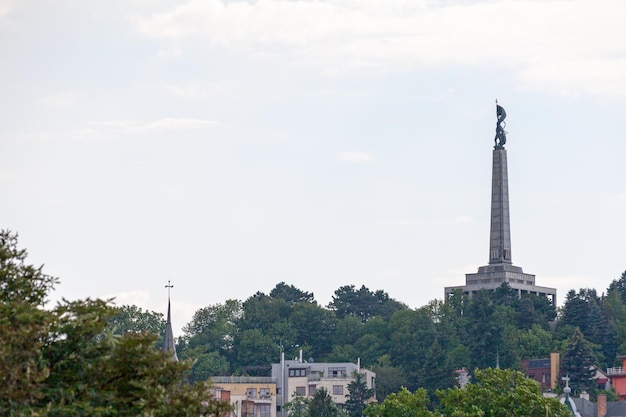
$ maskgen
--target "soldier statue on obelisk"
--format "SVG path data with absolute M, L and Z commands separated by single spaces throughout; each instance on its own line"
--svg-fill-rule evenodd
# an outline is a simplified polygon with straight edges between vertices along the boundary
M 509 199 L 507 153 L 504 147 L 506 143 L 505 119 L 507 115 L 503 107 L 496 101 L 496 112 L 497 118 L 495 144 L 493 151 L 490 236 L 489 261 L 488 265 L 479 267 L 477 273 L 466 274 L 466 285 L 462 286 L 446 287 L 444 291 L 447 297 L 458 289 L 471 296 L 483 289 L 494 290 L 505 283 L 511 288 L 517 291 L 518 295 L 533 294 L 548 297 L 555 306 L 556 300 L 556 289 L 535 285 L 535 275 L 524 273 L 521 267 L 514 266 L 512 262 L 510 217 L 509 212 Z
M 506 144 L 506 134 L 507 132 L 503 129 L 506 127 L 506 123 L 504 121 L 506 118 L 506 112 L 503 107 L 499 106 L 496 99 L 496 106 L 497 120 L 496 129 L 495 144 L 494 149 L 504 149 L 504 145 Z

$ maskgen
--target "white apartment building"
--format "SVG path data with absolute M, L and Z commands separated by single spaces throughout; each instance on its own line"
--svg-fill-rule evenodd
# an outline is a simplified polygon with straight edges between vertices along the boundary
M 375 372 L 362 368 L 358 364 L 348 363 L 319 363 L 302 361 L 302 358 L 285 361 L 283 356 L 281 363 L 272 364 L 272 378 L 276 383 L 276 417 L 288 417 L 283 409 L 284 404 L 291 401 L 297 392 L 305 397 L 311 398 L 318 389 L 325 388 L 336 404 L 345 404 L 348 384 L 356 379 L 355 375 L 359 373 L 363 376 L 363 380 L 370 389 L 375 389 Z

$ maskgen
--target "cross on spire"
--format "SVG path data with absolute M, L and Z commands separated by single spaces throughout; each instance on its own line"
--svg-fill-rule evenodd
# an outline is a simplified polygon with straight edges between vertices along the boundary
M 569 387 L 569 384 L 570 378 L 568 374 L 566 374 L 566 376 L 561 378 L 562 380 L 566 382 L 566 387 Z
M 170 292 L 171 288 L 175 287 L 172 285 L 171 284 L 170 280 L 168 280 L 168 284 L 164 287 L 168 289 L 168 301 L 170 297 Z

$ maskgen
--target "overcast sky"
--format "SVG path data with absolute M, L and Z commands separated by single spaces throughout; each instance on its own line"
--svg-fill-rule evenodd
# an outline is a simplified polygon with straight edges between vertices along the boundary
M 165 312 L 168 280 L 172 281 L 173 326 L 179 330 L 198 308 L 269 291 L 281 280 L 313 294 L 325 306 L 337 288 L 349 284 L 382 290 L 413 308 L 443 297 L 443 287 L 465 284 L 465 276 L 488 262 L 491 161 L 496 121 L 495 98 L 506 109 L 513 262 L 535 276 L 538 285 L 557 288 L 560 304 L 567 290 L 590 287 L 602 292 L 626 269 L 626 2 L 622 0 L 269 0 L 247 1 L 195 0 L 0 0 L 0 227 L 17 232 L 33 263 L 61 279 L 53 298 L 117 297 L 117 302 Z

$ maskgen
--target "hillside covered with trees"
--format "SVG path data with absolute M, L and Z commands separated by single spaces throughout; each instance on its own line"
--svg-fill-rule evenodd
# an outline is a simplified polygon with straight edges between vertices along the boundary
M 413 309 L 394 299 L 384 291 L 351 285 L 338 288 L 327 306 L 319 305 L 312 294 L 280 281 L 268 294 L 257 292 L 244 301 L 230 300 L 198 309 L 178 339 L 177 350 L 180 357 L 195 360 L 190 379 L 202 380 L 215 375 L 253 375 L 259 371 L 251 365 L 265 365 L 278 362 L 282 348 L 288 357 L 296 357 L 301 349 L 305 358 L 310 358 L 317 362 L 354 362 L 360 357 L 361 365 L 377 372 L 377 398 L 381 399 L 405 386 L 410 392 L 424 387 L 433 399 L 436 390 L 451 387 L 455 383 L 453 370 L 495 367 L 521 369 L 519 360 L 546 357 L 552 352 L 560 352 L 564 371 L 569 373 L 573 390 L 593 391 L 593 385 L 581 369 L 582 364 L 594 364 L 602 369 L 614 365 L 617 354 L 626 353 L 626 271 L 600 295 L 593 289 L 570 290 L 565 303 L 557 312 L 546 298 L 530 295 L 518 298 L 517 293 L 504 285 L 494 292 L 485 291 L 470 299 L 458 291 L 446 300 L 434 300 L 422 307 Z

